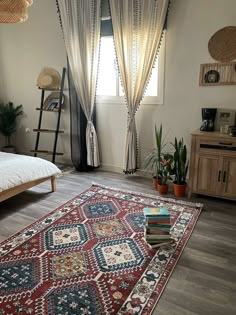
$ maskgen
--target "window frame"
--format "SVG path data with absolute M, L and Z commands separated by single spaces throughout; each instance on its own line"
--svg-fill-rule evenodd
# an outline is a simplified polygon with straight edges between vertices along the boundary
M 163 105 L 164 99 L 164 85 L 165 77 L 164 79 L 165 69 L 165 57 L 166 35 L 166 31 L 164 31 L 163 35 L 160 49 L 159 54 L 159 61 L 158 82 L 158 90 L 159 92 L 157 96 L 144 96 L 143 100 L 141 102 L 142 105 Z M 124 96 L 114 96 L 100 95 L 96 95 L 96 104 L 111 104 L 118 105 L 116 104 L 125 105 L 125 101 Z M 118 81 L 117 84 L 119 84 Z

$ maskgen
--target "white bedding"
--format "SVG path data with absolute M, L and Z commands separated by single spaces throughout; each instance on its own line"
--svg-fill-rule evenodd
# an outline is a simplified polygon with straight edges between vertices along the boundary
M 19 185 L 35 180 L 47 177 L 54 175 L 60 174 L 61 172 L 57 166 L 50 162 L 40 158 L 22 155 L 0 152 L 0 192 Z

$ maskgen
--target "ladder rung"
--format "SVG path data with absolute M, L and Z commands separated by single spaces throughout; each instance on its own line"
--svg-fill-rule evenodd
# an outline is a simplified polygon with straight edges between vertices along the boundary
M 58 92 L 56 91 L 60 92 L 60 88 L 56 89 L 50 88 L 52 89 L 48 88 L 44 88 L 38 87 L 38 89 L 46 91 L 54 91 Z
M 60 110 L 58 109 L 48 110 L 46 109 L 36 108 L 36 110 L 41 111 L 53 112 L 57 112 Z M 62 109 L 59 111 L 64 112 L 64 110 Z
M 49 155 L 52 155 L 54 153 L 52 151 L 44 150 L 30 150 L 30 152 L 37 153 L 41 153 Z M 56 152 L 55 151 L 55 155 L 64 155 L 64 153 Z
M 34 132 L 39 132 L 52 133 L 56 133 L 57 131 L 57 130 L 53 129 L 33 129 Z M 58 132 L 59 133 L 64 133 L 64 131 L 62 130 L 58 130 Z

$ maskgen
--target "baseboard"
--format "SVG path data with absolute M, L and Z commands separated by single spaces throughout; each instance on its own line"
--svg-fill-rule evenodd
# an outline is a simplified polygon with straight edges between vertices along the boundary
M 138 169 L 136 173 L 138 176 L 143 177 L 152 178 L 152 172 L 143 170 L 144 169 Z
M 113 172 L 123 174 L 123 167 L 116 166 L 107 164 L 102 164 L 99 169 L 103 171 Z M 152 178 L 152 173 L 150 172 L 145 171 L 145 170 L 140 169 L 133 175 L 143 177 Z
M 101 164 L 99 168 L 99 170 L 110 172 L 121 173 L 123 173 L 123 169 L 122 167 L 106 164 Z
M 99 170 L 110 172 L 118 173 L 123 174 L 123 168 L 121 167 L 116 166 L 107 164 L 102 164 L 101 166 L 100 164 Z M 144 170 L 145 169 L 139 169 L 131 176 L 137 176 L 149 178 L 152 178 L 152 172 Z M 186 180 L 188 183 L 188 177 L 187 175 Z

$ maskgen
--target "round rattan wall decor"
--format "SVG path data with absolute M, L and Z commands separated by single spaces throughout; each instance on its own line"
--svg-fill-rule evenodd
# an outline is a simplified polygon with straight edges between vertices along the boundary
M 208 49 L 210 54 L 212 58 L 219 62 L 229 62 L 235 59 L 236 59 L 236 26 L 227 26 L 217 31 L 210 39 L 208 43 Z

